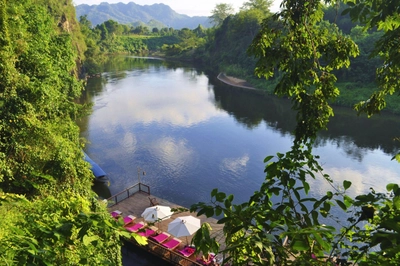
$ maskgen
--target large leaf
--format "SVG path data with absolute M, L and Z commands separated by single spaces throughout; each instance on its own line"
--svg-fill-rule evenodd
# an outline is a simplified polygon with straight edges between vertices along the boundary
M 352 182 L 345 180 L 343 182 L 343 186 L 346 191 L 350 186 L 351 186 Z
M 296 239 L 291 246 L 293 250 L 300 251 L 304 251 L 309 249 L 310 248 L 306 241 Z
M 347 210 L 347 206 L 341 201 L 339 200 L 335 200 L 336 202 L 339 206 L 341 208 L 345 211 Z

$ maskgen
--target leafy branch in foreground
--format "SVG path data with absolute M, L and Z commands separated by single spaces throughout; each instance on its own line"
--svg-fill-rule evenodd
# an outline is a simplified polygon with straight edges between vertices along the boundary
M 330 265 L 335 255 L 340 255 L 347 261 L 361 265 L 396 265 L 400 256 L 400 190 L 398 184 L 388 184 L 387 193 L 371 191 L 367 194 L 350 197 L 346 192 L 351 186 L 351 181 L 344 181 L 340 187 L 326 174 L 312 150 L 317 133 L 326 126 L 333 113 L 330 103 L 339 95 L 333 71 L 350 65 L 350 57 L 358 56 L 358 47 L 349 37 L 342 34 L 335 25 L 322 20 L 322 1 L 306 0 L 302 1 L 286 0 L 281 3 L 282 11 L 265 20 L 248 51 L 258 59 L 255 71 L 258 76 L 269 78 L 279 73 L 279 82 L 275 89 L 276 94 L 290 98 L 297 113 L 297 122 L 293 146 L 289 152 L 266 157 L 265 180 L 258 191 L 246 203 L 236 204 L 233 196 L 215 190 L 211 191 L 211 204 L 201 203 L 193 205 L 191 210 L 209 216 L 221 216 L 219 223 L 224 224 L 225 248 L 219 251 L 234 265 L 243 265 L 250 263 L 257 265 Z M 370 99 L 356 106 L 357 110 L 366 112 L 369 116 L 385 107 L 385 96 L 399 91 L 400 85 L 398 80 L 400 67 L 398 41 L 400 21 L 399 16 L 400 1 L 384 1 L 358 0 L 347 1 L 351 17 L 365 23 L 367 29 L 377 26 L 385 32 L 377 43 L 374 53 L 382 57 L 385 61 L 383 66 L 377 70 L 377 79 L 381 90 L 372 95 Z M 311 180 L 319 179 L 330 184 L 333 189 L 320 198 L 312 196 Z M 195 239 L 195 244 L 205 245 Z M 324 1 L 332 4 L 339 1 Z
M 327 218 L 334 201 L 339 202 L 344 206 L 346 205 L 341 200 L 344 192 L 337 191 L 333 192 L 328 191 L 326 195 L 320 199 L 308 197 L 310 187 L 306 180 L 308 178 L 314 178 L 321 170 L 317 162 L 313 159 L 307 159 L 310 154 L 305 149 L 300 157 L 297 153 L 298 160 L 293 161 L 292 152 L 277 155 L 277 160 L 268 164 L 266 168 L 267 177 L 259 191 L 255 192 L 248 202 L 237 205 L 233 203 L 233 195 L 227 196 L 215 189 L 211 194 L 212 198 L 212 205 L 201 203 L 192 206 L 192 211 L 198 211 L 198 214 L 205 214 L 209 217 L 224 214 L 219 223 L 224 223 L 224 232 L 227 248 L 221 251 L 234 265 L 243 265 L 250 262 L 260 266 L 268 263 L 272 265 L 297 265 L 300 261 L 318 265 L 324 257 L 324 250 L 331 250 L 331 244 L 334 240 L 334 227 L 325 225 L 319 222 L 321 217 Z M 283 245 L 286 236 L 290 239 L 287 245 Z M 344 183 L 344 189 L 350 188 L 350 183 Z M 271 156 L 266 158 L 266 163 L 275 158 Z M 313 255 L 321 260 L 312 259 Z M 326 175 L 327 182 L 331 182 Z

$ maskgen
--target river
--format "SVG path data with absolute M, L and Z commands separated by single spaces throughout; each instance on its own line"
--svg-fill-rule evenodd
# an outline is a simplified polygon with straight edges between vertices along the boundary
M 265 156 L 288 151 L 293 140 L 292 133 L 296 121 L 288 100 L 267 96 L 257 91 L 237 88 L 222 83 L 213 75 L 209 76 L 195 67 L 162 60 L 130 57 L 115 57 L 106 64 L 102 77 L 89 79 L 83 100 L 93 103 L 93 112 L 79 122 L 83 136 L 88 141 L 85 150 L 109 175 L 111 183 L 110 188 L 111 194 L 115 194 L 140 180 L 144 183 L 150 185 L 152 194 L 188 207 L 193 203 L 210 200 L 210 190 L 217 188 L 229 194 L 234 194 L 237 202 L 246 201 L 264 180 L 264 161 Z M 399 148 L 399 142 L 392 140 L 400 135 L 399 116 L 383 114 L 373 118 L 358 117 L 354 111 L 348 108 L 335 108 L 335 114 L 328 126 L 328 131 L 322 131 L 314 148 L 326 172 L 339 185 L 346 179 L 354 182 L 350 191 L 353 195 L 369 191 L 370 186 L 377 191 L 384 191 L 386 183 L 399 181 L 399 164 L 391 159 Z M 324 194 L 329 185 L 323 181 L 313 181 L 314 185 L 311 190 L 314 195 Z
M 232 87 L 217 80 L 214 74 L 207 75 L 201 70 L 189 65 L 150 58 L 115 57 L 106 64 L 101 77 L 89 79 L 82 100 L 93 105 L 93 113 L 78 121 L 82 136 L 88 141 L 84 151 L 107 172 L 110 179 L 109 193 L 115 194 L 139 181 L 150 185 L 152 194 L 187 207 L 199 201 L 208 202 L 213 188 L 235 195 L 236 202 L 246 201 L 264 180 L 264 157 L 279 152 L 283 153 L 289 150 L 293 140 L 292 134 L 295 124 L 295 115 L 288 100 L 268 96 L 259 91 Z M 386 184 L 399 181 L 399 164 L 392 159 L 400 147 L 394 139 L 400 135 L 400 117 L 384 113 L 371 119 L 359 117 L 350 108 L 335 108 L 335 114 L 328 126 L 328 130 L 320 133 L 313 152 L 318 155 L 326 173 L 338 184 L 349 179 L 353 184 L 349 192 L 351 196 L 368 192 L 371 187 L 378 192 L 384 192 Z M 322 196 L 331 186 L 325 181 L 318 179 L 311 182 L 311 196 Z

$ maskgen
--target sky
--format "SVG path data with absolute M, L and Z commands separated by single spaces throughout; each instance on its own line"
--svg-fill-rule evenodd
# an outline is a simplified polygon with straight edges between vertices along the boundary
M 239 11 L 239 9 L 243 4 L 247 0 L 182 0 L 120 0 L 72 0 L 75 5 L 85 4 L 92 5 L 97 5 L 103 2 L 107 2 L 111 4 L 120 2 L 125 3 L 133 2 L 139 5 L 151 5 L 157 3 L 162 3 L 169 6 L 176 12 L 180 14 L 184 14 L 190 16 L 211 16 L 211 10 L 214 9 L 217 4 L 224 3 L 231 4 L 235 8 L 235 12 Z M 273 0 L 274 3 L 272 7 L 272 11 L 278 11 L 281 0 Z

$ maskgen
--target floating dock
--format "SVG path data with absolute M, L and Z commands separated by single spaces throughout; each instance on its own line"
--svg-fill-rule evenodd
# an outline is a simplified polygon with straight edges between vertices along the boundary
M 152 206 L 155 202 L 162 206 L 168 206 L 175 209 L 182 208 L 186 208 L 158 197 L 151 195 L 149 186 L 139 183 L 115 195 L 108 199 L 109 205 L 108 210 L 111 212 L 117 210 L 122 212 L 122 216 L 134 215 L 136 217 L 135 222 L 145 221 L 141 216 L 145 209 Z M 188 258 L 183 256 L 178 252 L 172 251 L 157 243 L 149 239 L 147 246 L 139 246 L 134 239 L 129 241 L 141 248 L 157 256 L 174 265 L 181 265 L 185 266 L 198 265 L 203 265 L 195 261 L 199 256 L 194 254 Z M 200 219 L 201 223 L 208 222 L 212 228 L 211 237 L 215 237 L 220 244 L 220 248 L 224 249 L 224 243 L 223 226 L 217 223 L 217 219 L 213 218 L 208 218 L 204 215 L 197 217 L 195 213 L 190 213 L 188 209 L 187 211 L 177 212 L 173 214 L 170 218 L 161 221 L 154 224 L 161 231 L 168 232 L 168 224 L 178 217 L 191 215 Z M 180 249 L 191 242 L 193 235 L 186 237 L 178 237 L 182 241 L 180 245 L 176 250 Z

